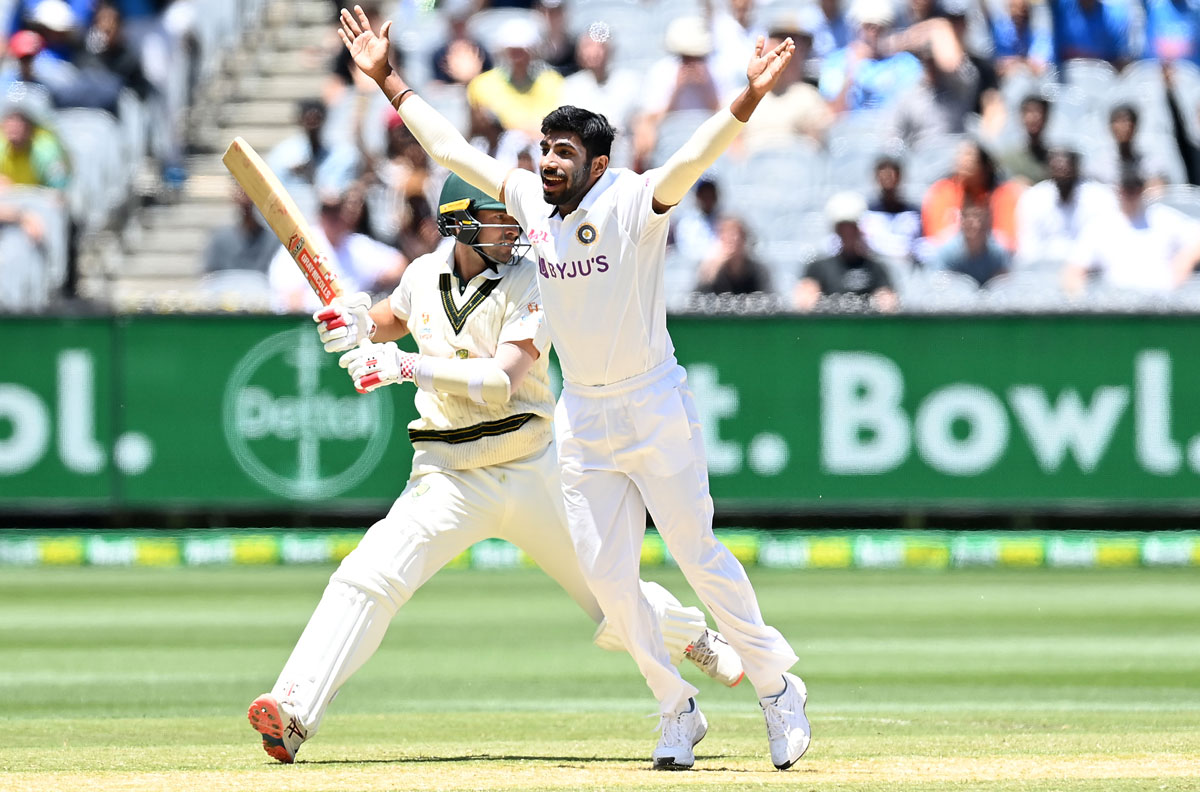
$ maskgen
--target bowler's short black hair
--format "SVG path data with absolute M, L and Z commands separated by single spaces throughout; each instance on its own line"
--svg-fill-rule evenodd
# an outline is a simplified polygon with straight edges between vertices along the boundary
M 573 133 L 579 136 L 583 144 L 589 160 L 601 155 L 609 156 L 616 131 L 606 118 L 601 114 L 566 104 L 554 110 L 544 117 L 541 127 L 543 136 L 551 132 L 562 132 Z

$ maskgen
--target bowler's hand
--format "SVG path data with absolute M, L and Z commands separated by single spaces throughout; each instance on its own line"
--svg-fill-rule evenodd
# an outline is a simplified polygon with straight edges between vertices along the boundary
M 407 381 L 414 381 L 415 370 L 419 355 L 399 350 L 394 341 L 381 344 L 367 342 L 347 352 L 339 359 L 339 365 L 347 370 L 359 392 L 369 392 L 385 385 Z
M 755 51 L 747 67 L 748 89 L 759 97 L 765 96 L 773 87 L 790 62 L 795 50 L 795 45 L 791 37 L 787 38 L 775 47 L 764 52 L 766 40 L 760 35 L 756 42 Z
M 342 9 L 340 15 L 341 26 L 338 33 L 359 69 L 374 80 L 377 84 L 381 84 L 391 71 L 391 66 L 389 61 L 391 20 L 384 22 L 378 34 L 373 31 L 366 15 L 360 5 L 355 5 L 353 14 L 346 8 Z

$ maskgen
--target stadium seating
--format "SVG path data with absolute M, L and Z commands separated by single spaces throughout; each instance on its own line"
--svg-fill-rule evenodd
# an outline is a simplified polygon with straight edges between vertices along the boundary
M 513 20 L 522 20 L 532 25 L 544 34 L 545 27 L 539 14 L 535 11 L 528 9 L 508 7 L 498 7 L 494 8 L 486 8 L 472 15 L 467 24 L 467 34 L 478 40 L 492 53 L 500 53 L 507 44 L 499 36 L 506 22 Z
M 36 266 L 42 272 L 35 284 L 46 292 L 36 300 L 36 304 L 44 305 L 51 295 L 63 286 L 67 275 L 69 247 L 69 216 L 58 192 L 50 189 L 31 187 L 11 188 L 2 196 L 5 204 L 36 213 L 43 227 L 44 237 L 43 243 L 36 251 Z M 9 259 L 0 254 L 0 262 L 8 263 Z
M 1065 304 L 1065 296 L 1062 291 L 1061 276 L 1058 271 L 1045 268 L 1025 268 L 994 277 L 986 283 L 981 296 L 989 309 L 1015 312 L 1059 309 Z
M 661 166 L 691 135 L 700 125 L 712 115 L 708 110 L 686 110 L 667 113 L 658 126 L 654 149 L 651 156 L 651 167 Z
M 73 172 L 68 194 L 72 214 L 85 232 L 92 232 L 107 228 L 124 202 L 131 199 L 131 173 L 127 165 L 131 158 L 124 145 L 126 139 L 116 118 L 106 111 L 87 108 L 67 108 L 57 111 L 55 122 L 60 138 L 70 154 Z
M 829 231 L 820 211 L 831 194 L 846 189 L 874 195 L 873 163 L 881 153 L 899 156 L 904 166 L 903 194 L 918 204 L 925 188 L 949 173 L 962 135 L 945 136 L 908 150 L 889 136 L 889 113 L 864 111 L 839 114 L 822 148 L 801 139 L 776 149 L 726 153 L 715 168 L 724 207 L 745 219 L 755 233 L 755 253 L 771 271 L 777 295 L 787 295 L 805 261 L 829 253 Z M 330 39 L 316 35 L 332 26 L 332 7 L 316 0 L 209 0 L 198 4 L 193 31 L 198 45 L 197 60 L 171 77 L 174 85 L 194 77 L 204 84 L 226 86 L 244 106 L 257 106 L 260 112 L 251 127 L 281 131 L 292 119 L 279 118 L 277 108 L 295 101 L 292 95 L 272 103 L 265 98 L 270 68 L 286 68 L 297 84 L 312 77 L 312 96 L 319 92 Z M 1053 103 L 1047 141 L 1072 144 L 1085 153 L 1084 169 L 1112 154 L 1107 115 L 1115 102 L 1128 101 L 1138 107 L 1142 124 L 1138 144 L 1162 156 L 1171 185 L 1156 199 L 1200 219 L 1200 192 L 1181 185 L 1186 175 L 1173 138 L 1161 65 L 1154 61 L 1134 62 L 1119 73 L 1102 61 L 1074 60 L 1044 74 L 1008 73 L 999 86 L 1008 114 L 1003 131 L 988 143 L 997 151 L 1021 139 L 1018 105 L 1027 94 L 1042 95 Z M 98 110 L 61 110 L 57 124 L 76 166 L 76 178 L 68 192 L 68 210 L 51 224 L 65 229 L 72 218 L 87 240 L 115 232 L 124 246 L 136 245 L 150 216 L 139 207 L 160 197 L 157 183 L 147 187 L 146 171 L 159 165 L 168 147 L 164 130 L 186 119 L 168 118 L 166 109 L 126 91 L 120 95 L 116 117 Z M 566 0 L 568 29 L 577 34 L 598 20 L 608 23 L 614 39 L 614 65 L 644 70 L 665 54 L 662 35 L 669 20 L 703 11 L 702 0 Z M 907 271 L 907 263 L 890 261 L 907 306 L 974 306 L 980 310 L 1009 306 L 1062 304 L 1053 268 L 1022 265 L 1022 271 L 971 292 L 943 275 Z M 442 5 L 398 0 L 384 4 L 383 17 L 395 19 L 393 41 L 402 53 L 405 77 L 460 130 L 467 130 L 469 114 L 462 88 L 429 86 L 429 55 L 443 42 L 447 27 Z M 671 113 L 662 122 L 648 165 L 661 165 L 709 114 Z M 1182 61 L 1174 66 L 1174 83 L 1188 129 L 1200 140 L 1200 68 Z M 543 23 L 537 11 L 491 7 L 472 16 L 468 30 L 495 51 L 505 44 L 495 38 L 505 19 L 521 16 Z M 211 157 L 194 166 L 193 196 L 227 196 L 228 178 Z M 50 290 L 61 281 L 70 241 L 56 236 L 45 252 Z M 692 266 L 668 265 L 668 292 L 677 304 L 694 276 Z M 218 149 L 233 129 L 218 108 L 198 119 L 220 133 L 205 136 L 206 144 Z M 808 4 L 806 0 L 760 0 L 757 12 L 761 20 Z M 167 262 L 168 276 L 210 294 L 210 284 L 197 285 L 196 270 Z M 107 272 L 147 273 L 153 247 L 133 266 L 118 255 Z M 261 32 L 257 55 L 243 52 L 232 69 L 228 56 L 247 43 L 245 31 Z M 381 152 L 387 130 L 377 125 L 362 132 L 368 151 Z M 201 236 L 200 223 L 186 216 L 167 221 L 186 225 L 191 238 Z M 294 28 L 312 37 L 299 45 L 289 40 Z M 970 116 L 967 124 L 975 134 L 984 131 L 978 116 Z M 299 202 L 315 208 L 316 194 L 298 194 Z M 275 52 L 287 52 L 286 65 L 274 61 Z M 12 1 L 0 0 L 0 18 Z
M 43 310 L 48 306 L 51 292 L 50 269 L 45 253 L 16 226 L 0 227 L 0 260 L 4 266 L 4 277 L 0 279 L 0 312 L 35 312 Z
M 980 291 L 975 279 L 957 272 L 940 270 L 917 270 L 905 281 L 899 293 L 902 303 L 907 310 L 918 312 L 970 312 L 976 310 L 980 303 Z
M 199 288 L 205 310 L 257 312 L 265 312 L 270 310 L 273 295 L 267 274 L 253 270 L 230 269 L 208 273 L 201 278 Z
M 613 49 L 613 66 L 631 68 L 642 72 L 657 60 L 665 55 L 663 40 L 664 25 L 656 20 L 653 3 L 641 3 L 636 0 L 581 0 L 574 3 L 568 3 L 568 28 L 577 33 L 584 32 L 592 22 L 603 22 L 608 25 L 615 45 Z
M 1171 184 L 1166 186 L 1154 197 L 1154 201 L 1169 206 L 1183 212 L 1194 219 L 1200 220 L 1200 186 L 1185 184 Z

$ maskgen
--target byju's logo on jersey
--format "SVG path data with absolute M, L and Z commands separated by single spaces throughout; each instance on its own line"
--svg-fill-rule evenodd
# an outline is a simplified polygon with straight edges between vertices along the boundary
M 575 233 L 577 240 L 584 245 L 590 245 L 596 242 L 598 237 L 598 233 L 596 229 L 592 224 L 585 222 L 578 227 Z
M 335 496 L 361 483 L 373 471 L 386 450 L 393 423 L 393 410 L 389 395 L 378 393 L 356 395 L 333 355 L 326 355 L 310 325 L 270 335 L 251 348 L 236 365 L 226 385 L 222 405 L 222 427 L 229 449 L 242 470 L 269 493 L 297 499 L 310 500 Z
M 594 272 L 600 274 L 609 271 L 609 265 L 605 255 L 602 255 L 582 260 L 576 260 L 559 263 L 548 261 L 540 256 L 538 260 L 539 270 L 541 277 L 549 279 L 570 279 L 589 276 Z

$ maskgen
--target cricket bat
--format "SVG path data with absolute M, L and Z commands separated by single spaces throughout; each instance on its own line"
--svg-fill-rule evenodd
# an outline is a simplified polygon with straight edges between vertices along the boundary
M 335 275 L 327 266 L 330 258 L 327 252 L 317 247 L 316 237 L 294 201 L 277 177 L 257 153 L 242 137 L 237 136 L 228 147 L 222 158 L 224 164 L 262 214 L 270 227 L 296 263 L 313 290 L 324 306 L 343 293 Z

